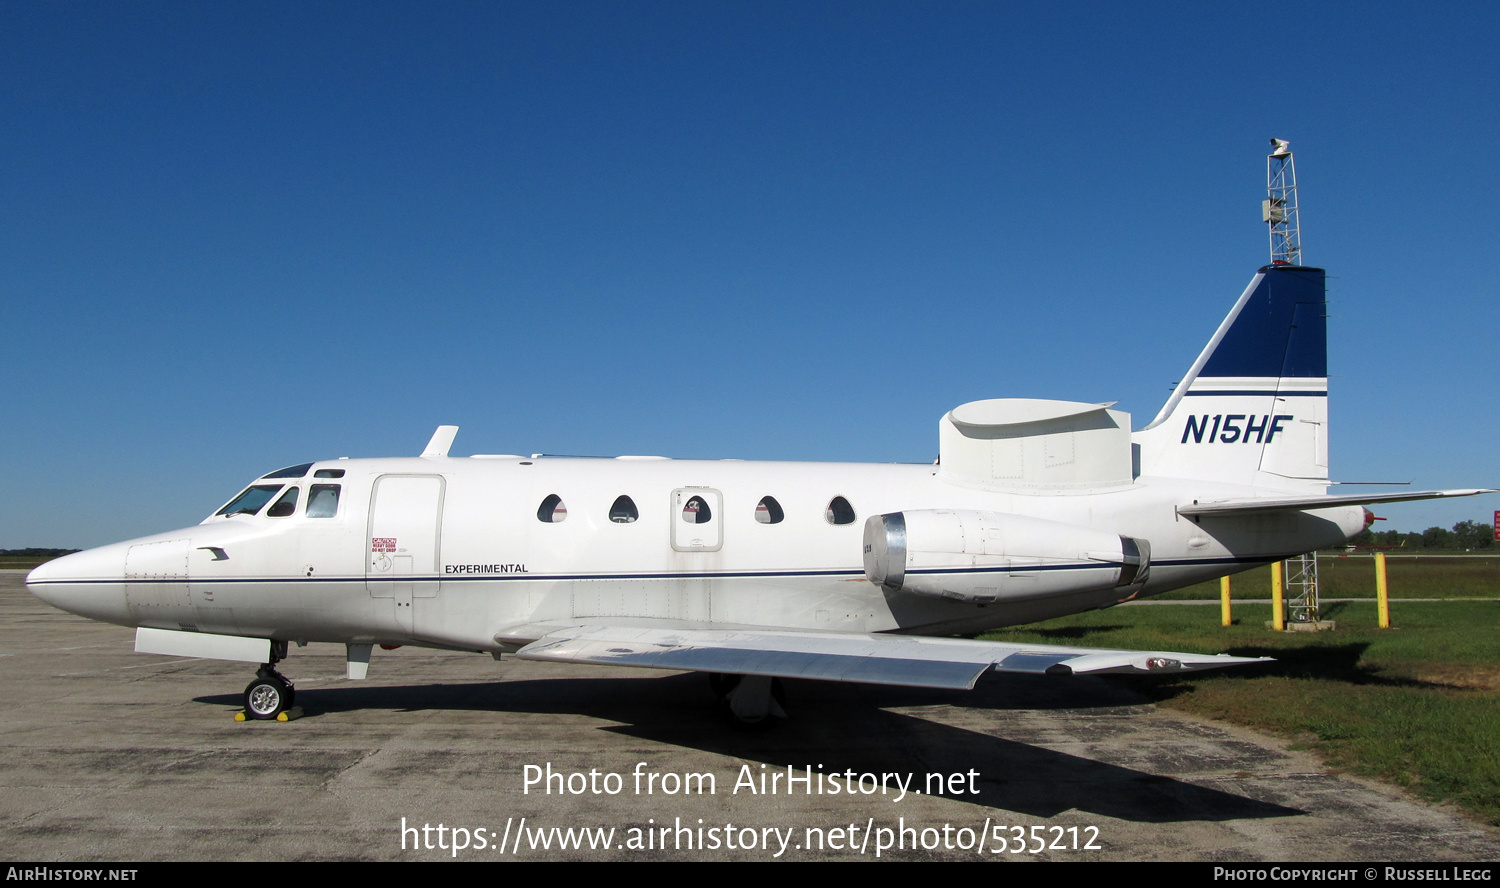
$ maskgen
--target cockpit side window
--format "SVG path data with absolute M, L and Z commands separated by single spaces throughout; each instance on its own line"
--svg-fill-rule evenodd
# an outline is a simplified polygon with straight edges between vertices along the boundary
M 337 513 L 340 490 L 340 485 L 332 484 L 313 484 L 310 489 L 310 493 L 305 513 L 307 518 L 326 518 L 335 517 Z
M 267 511 L 267 517 L 276 518 L 287 517 L 294 514 L 298 500 L 299 490 L 298 486 L 290 486 Z
M 281 485 L 276 484 L 270 485 L 252 485 L 232 500 L 216 514 L 230 516 L 241 514 L 255 515 L 281 489 Z
M 309 463 L 284 468 L 263 476 L 262 480 L 289 478 L 300 478 L 304 477 L 313 464 Z

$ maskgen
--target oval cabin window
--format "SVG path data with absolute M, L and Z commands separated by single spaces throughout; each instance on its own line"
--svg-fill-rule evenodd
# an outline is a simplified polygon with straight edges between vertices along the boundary
M 755 518 L 758 523 L 767 524 L 777 524 L 784 520 L 784 512 L 775 498 L 771 496 L 765 496 L 758 503 L 755 509 Z
M 554 494 L 545 498 L 538 509 L 537 519 L 545 523 L 559 523 L 565 520 L 567 516 L 566 506 L 558 495 Z
M 638 519 L 638 511 L 632 499 L 625 495 L 621 495 L 614 502 L 610 508 L 609 515 L 610 520 L 615 523 L 632 523 Z
M 825 511 L 825 518 L 831 525 L 845 525 L 852 524 L 856 517 L 854 509 L 844 497 L 836 496 L 829 503 Z
M 702 497 L 694 496 L 683 506 L 682 519 L 687 524 L 704 524 L 712 521 L 712 514 L 708 504 Z

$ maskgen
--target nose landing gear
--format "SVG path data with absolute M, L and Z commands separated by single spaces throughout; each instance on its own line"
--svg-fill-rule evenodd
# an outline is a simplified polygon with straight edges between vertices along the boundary
M 246 716 L 251 719 L 262 720 L 276 719 L 279 715 L 293 706 L 295 702 L 295 688 L 292 681 L 279 673 L 274 667 L 287 653 L 287 642 L 272 642 L 271 661 L 258 667 L 256 679 L 247 686 L 244 692 L 244 707 Z

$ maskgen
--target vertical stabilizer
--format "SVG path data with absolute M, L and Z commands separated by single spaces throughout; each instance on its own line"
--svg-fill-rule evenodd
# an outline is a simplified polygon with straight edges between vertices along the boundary
M 1327 373 L 1325 271 L 1304 266 L 1274 265 L 1261 268 L 1155 419 L 1133 437 L 1141 449 L 1141 474 L 1206 479 L 1274 489 L 1322 492 L 1327 487 Z

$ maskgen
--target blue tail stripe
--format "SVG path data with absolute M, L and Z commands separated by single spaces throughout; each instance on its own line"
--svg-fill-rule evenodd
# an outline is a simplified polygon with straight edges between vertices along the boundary
M 1317 289 L 1317 302 L 1299 301 L 1295 308 L 1285 358 L 1280 376 L 1284 378 L 1315 377 L 1324 379 L 1327 375 L 1326 342 L 1326 305 L 1323 300 L 1321 283 Z
M 1327 376 L 1325 273 L 1323 269 L 1295 266 L 1269 266 L 1263 269 L 1264 277 L 1200 372 L 1199 377 L 1323 378 Z

